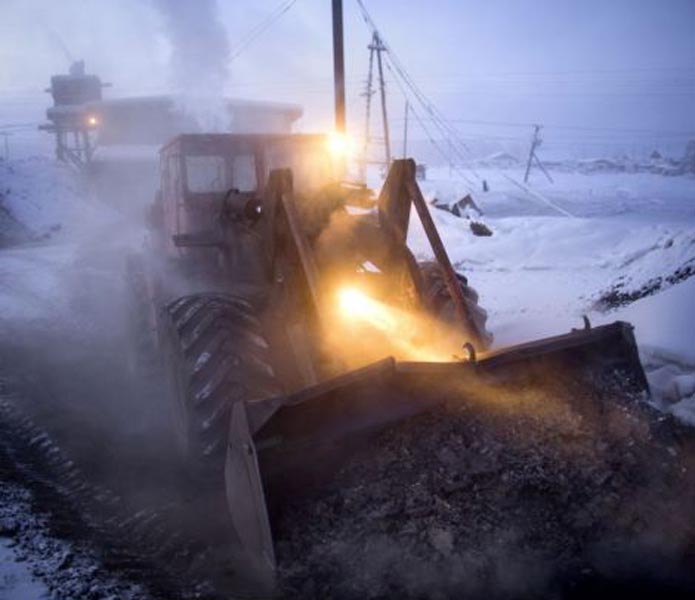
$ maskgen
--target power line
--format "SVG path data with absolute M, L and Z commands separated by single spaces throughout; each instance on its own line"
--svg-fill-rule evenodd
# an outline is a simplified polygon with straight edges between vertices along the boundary
M 435 105 L 428 99 L 409 74 L 391 47 L 385 41 L 384 44 L 387 48 L 389 60 L 393 65 L 399 75 L 418 100 L 423 107 L 432 118 L 436 126 L 444 131 L 449 133 L 449 138 L 453 138 L 460 143 L 465 151 L 472 155 L 471 150 L 464 143 L 457 139 L 458 134 L 446 121 Z M 356 0 L 362 12 L 362 16 L 366 24 L 374 31 L 378 31 L 376 24 L 362 2 L 362 0 Z M 453 146 L 449 139 L 449 143 L 453 150 L 460 154 Z M 474 169 L 471 169 L 474 175 L 480 179 Z
M 417 111 L 414 106 L 410 105 L 409 109 L 430 143 L 445 161 L 449 163 L 454 170 L 459 174 L 470 187 L 467 187 L 468 191 L 472 193 L 472 187 L 474 187 L 474 183 L 468 178 L 467 174 L 451 161 L 451 157 L 440 145 L 425 124 L 423 120 Z M 409 97 L 403 85 L 400 80 L 396 79 L 397 84 L 406 99 Z M 390 66 L 387 61 L 387 67 L 390 71 Z
M 562 76 L 545 76 L 541 78 L 532 78 L 520 76 L 488 76 L 438 75 L 429 72 L 423 79 L 428 81 L 439 82 L 443 81 L 452 82 L 458 82 L 462 81 L 485 85 L 511 84 L 515 85 L 522 84 L 536 84 L 540 83 L 570 85 L 578 84 L 585 85 L 595 83 L 610 84 L 619 86 L 642 85 L 656 86 L 666 84 L 675 85 L 692 84 L 695 79 L 695 75 L 672 75 L 656 77 L 640 77 L 632 76 L 628 77 L 590 78 L 576 77 L 569 74 Z
M 463 149 L 472 159 L 472 151 L 459 137 L 458 132 L 448 124 L 441 113 L 434 104 L 430 101 L 408 73 L 405 68 L 392 49 L 380 33 L 374 21 L 361 0 L 357 0 L 364 21 L 373 32 L 378 34 L 387 50 L 387 67 L 398 76 L 396 77 L 402 81 L 425 111 L 429 114 L 433 123 L 446 140 L 452 152 L 465 164 L 467 160 L 462 153 Z M 468 168 L 477 179 L 482 180 L 475 169 L 470 164 Z M 403 86 L 398 85 L 403 90 Z
M 544 124 L 544 129 L 555 129 L 592 132 L 627 133 L 635 133 L 653 135 L 695 135 L 695 131 L 681 130 L 682 131 L 633 128 L 597 127 L 578 125 Z M 532 127 L 535 123 L 527 122 L 493 121 L 469 119 L 457 118 L 448 118 L 449 123 L 462 123 L 487 126 L 516 127 L 525 128 Z M 403 119 L 398 117 L 393 120 L 399 121 Z
M 425 124 L 425 120 L 421 117 L 413 105 L 409 103 L 409 109 L 411 113 L 428 139 L 430 143 L 445 161 L 449 163 L 452 168 L 459 174 L 470 187 L 467 186 L 467 189 L 470 193 L 474 184 L 468 177 L 466 173 L 457 166 L 452 163 L 450 154 L 447 153 L 440 145 Z M 402 82 L 397 77 L 395 81 L 405 98 L 408 99 L 408 94 Z M 386 62 L 387 67 L 390 71 L 391 69 L 390 63 Z
M 465 163 L 466 159 L 461 155 L 461 151 L 451 142 L 452 137 L 462 145 L 464 150 L 470 155 L 473 155 L 469 147 L 458 139 L 458 134 L 446 121 L 434 104 L 429 100 L 415 83 L 410 76 L 400 64 L 397 58 L 389 48 L 389 60 L 405 83 L 415 96 L 426 111 L 430 114 L 431 120 L 435 125 L 444 135 L 452 150 L 458 155 L 461 160 Z M 475 169 L 471 169 L 475 176 L 480 179 Z
M 426 127 L 419 114 L 413 106 L 410 106 L 410 111 L 421 128 L 425 133 L 430 143 L 445 161 L 449 163 L 453 170 L 457 172 L 468 185 L 467 189 L 470 193 L 475 185 L 475 184 L 459 166 L 451 162 L 451 157 L 439 144 Z
M 449 163 L 451 167 L 459 173 L 464 180 L 472 186 L 475 185 L 460 168 L 451 161 L 451 155 L 442 148 L 425 124 L 425 120 L 419 114 L 413 105 L 410 105 L 410 110 L 418 124 L 428 139 L 430 143 L 445 161 Z M 400 89 L 405 98 L 409 98 L 408 93 L 405 88 L 403 83 L 398 79 L 395 79 L 396 83 Z M 387 62 L 386 64 L 388 69 L 391 70 L 391 65 Z M 432 121 L 431 119 L 427 119 L 428 123 Z M 472 189 L 468 187 L 468 191 L 472 191 Z
M 263 20 L 250 30 L 233 51 L 231 52 L 229 60 L 230 62 L 236 59 L 243 52 L 270 27 L 288 11 L 295 4 L 297 0 L 287 0 L 279 5 Z
M 40 124 L 37 122 L 35 123 L 20 123 L 0 124 L 0 129 L 6 130 L 15 129 L 19 130 L 22 129 L 35 129 Z
M 551 70 L 529 71 L 486 71 L 484 75 L 498 76 L 515 75 L 556 75 L 577 74 L 596 75 L 598 74 L 613 75 L 621 73 L 639 73 L 662 72 L 686 72 L 695 74 L 695 66 L 681 67 L 670 67 L 637 67 L 613 69 L 573 69 Z M 449 76 L 453 73 L 445 73 L 441 72 L 435 74 L 438 76 Z M 463 74 L 467 77 L 474 76 L 474 72 L 469 74 Z
M 576 98 L 587 97 L 585 98 L 622 99 L 663 98 L 671 98 L 682 97 L 695 99 L 695 86 L 692 90 L 656 91 L 650 92 L 646 91 L 642 92 L 588 90 L 584 91 L 562 90 L 539 90 L 541 89 L 527 90 L 515 89 L 515 95 L 528 97 L 533 96 L 551 99 L 558 98 Z M 441 89 L 436 92 L 438 95 L 457 96 L 490 96 L 490 91 L 479 89 Z

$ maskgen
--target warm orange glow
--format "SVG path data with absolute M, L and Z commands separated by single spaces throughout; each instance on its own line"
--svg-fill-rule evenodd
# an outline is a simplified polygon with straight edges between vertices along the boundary
M 360 290 L 356 288 L 344 288 L 340 290 L 338 295 L 340 308 L 343 315 L 351 319 L 359 319 L 369 323 L 385 331 L 392 330 L 397 327 L 397 322 L 393 315 L 393 311 L 381 303 L 369 297 Z
M 340 342 L 342 347 L 350 346 L 349 339 L 351 334 L 356 336 L 352 343 L 360 346 L 364 355 L 377 351 L 384 356 L 392 354 L 402 359 L 426 361 L 443 361 L 452 360 L 451 344 L 438 335 L 435 324 L 422 316 L 393 307 L 371 297 L 357 287 L 343 287 L 337 293 L 338 313 L 346 327 L 345 333 Z M 367 331 L 370 327 L 382 336 L 373 339 Z
M 347 158 L 351 152 L 352 145 L 349 137 L 345 134 L 334 132 L 329 135 L 328 140 L 328 148 L 333 158 L 338 159 Z
M 99 121 L 98 117 L 94 115 L 91 115 L 87 117 L 87 123 L 90 127 L 94 127 L 98 125 Z

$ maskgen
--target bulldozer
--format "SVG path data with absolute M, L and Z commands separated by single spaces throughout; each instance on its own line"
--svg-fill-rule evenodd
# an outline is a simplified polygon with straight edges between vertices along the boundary
M 135 369 L 157 361 L 167 378 L 173 428 L 183 462 L 199 484 L 225 494 L 237 548 L 259 579 L 272 580 L 276 567 L 272 528 L 273 508 L 290 489 L 319 485 L 364 438 L 443 403 L 452 389 L 464 399 L 467 386 L 509 384 L 580 370 L 620 372 L 638 389 L 648 393 L 631 326 L 624 321 L 593 328 L 588 321 L 572 332 L 507 348 L 495 349 L 478 295 L 465 276 L 455 271 L 416 179 L 416 164 L 412 159 L 394 160 L 377 196 L 364 185 L 343 182 L 342 158 L 334 155 L 335 143 L 326 135 L 187 134 L 176 137 L 160 150 L 161 186 L 146 217 L 148 228 L 146 251 L 128 258 Z M 418 218 L 431 248 L 431 258 L 419 262 L 408 246 L 408 233 L 413 218 Z

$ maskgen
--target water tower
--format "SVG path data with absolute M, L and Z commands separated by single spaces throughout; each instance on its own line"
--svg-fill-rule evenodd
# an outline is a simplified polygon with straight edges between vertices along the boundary
M 52 95 L 53 105 L 46 112 L 49 122 L 39 128 L 55 134 L 56 142 L 56 155 L 58 159 L 72 164 L 80 168 L 90 162 L 94 147 L 94 134 L 99 125 L 98 117 L 90 112 L 88 104 L 102 99 L 102 88 L 111 85 L 102 82 L 98 76 L 86 74 L 83 60 L 72 62 L 68 73 L 51 76 L 51 87 L 44 90 Z

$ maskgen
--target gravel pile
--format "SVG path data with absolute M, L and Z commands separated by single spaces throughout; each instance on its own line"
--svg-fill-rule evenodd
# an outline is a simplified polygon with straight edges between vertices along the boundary
M 695 443 L 667 417 L 650 410 L 641 400 L 608 391 L 588 394 L 582 384 L 573 389 L 511 391 L 482 389 L 475 398 L 416 417 L 378 435 L 321 489 L 286 506 L 274 527 L 283 598 L 419 598 L 578 597 L 632 591 L 635 597 L 646 590 L 687 594 L 695 590 L 690 574 L 695 566 Z

